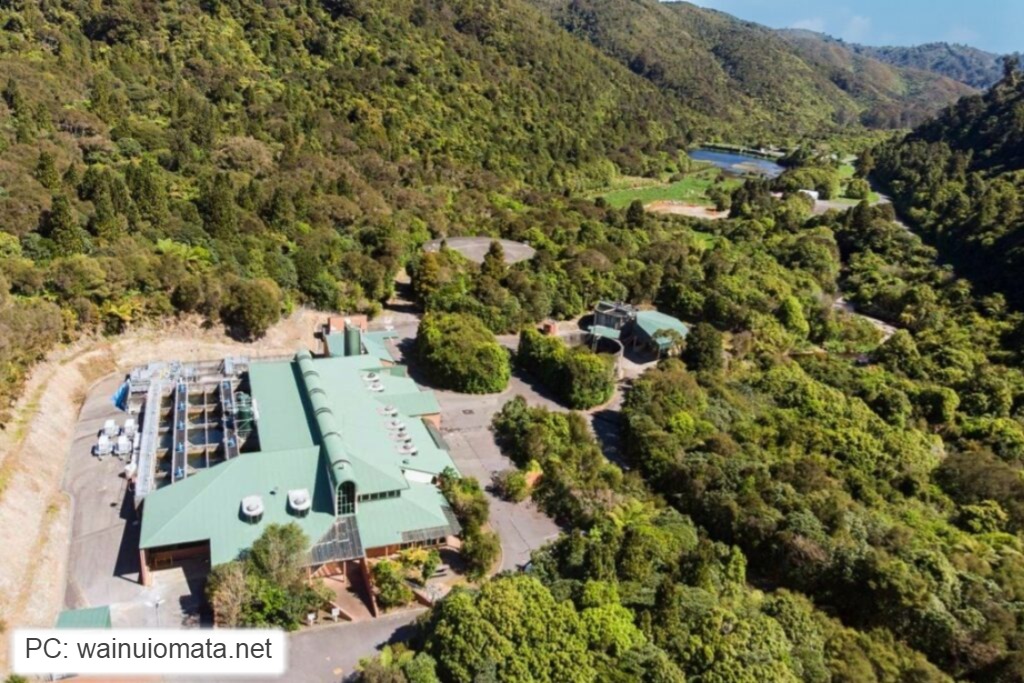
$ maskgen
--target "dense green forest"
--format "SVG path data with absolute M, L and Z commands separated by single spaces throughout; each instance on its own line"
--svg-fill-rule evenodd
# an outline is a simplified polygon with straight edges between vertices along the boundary
M 841 130 L 858 123 L 882 129 L 912 126 L 973 88 L 935 72 L 897 67 L 841 48 L 814 49 L 818 41 L 792 43 L 774 30 L 684 2 L 659 2 L 655 0 L 530 0 L 553 15 L 568 31 L 585 39 L 692 108 L 728 125 L 734 137 L 741 134 L 756 140 L 778 141 Z
M 91 331 L 116 332 L 144 318 L 192 311 L 235 328 L 242 336 L 257 336 L 295 302 L 328 309 L 375 310 L 390 293 L 394 274 L 417 245 L 437 234 L 496 232 L 526 185 L 561 191 L 603 185 L 613 174 L 673 170 L 691 131 L 683 123 L 694 117 L 643 79 L 567 35 L 525 3 L 465 0 L 422 4 L 363 2 L 70 2 L 6 3 L 0 10 L 0 114 L 0 331 L 0 396 L 5 408 L 27 367 L 55 343 Z M 525 199 L 543 207 L 543 195 Z
M 571 241 L 629 263 L 632 253 L 650 286 L 626 293 L 696 322 L 680 360 L 666 360 L 635 382 L 624 405 L 629 472 L 606 460 L 582 415 L 549 412 L 513 398 L 495 420 L 494 430 L 505 452 L 523 469 L 543 472 L 532 494 L 540 507 L 575 531 L 535 556 L 531 578 L 499 578 L 479 592 L 462 592 L 432 612 L 413 645 L 430 657 L 442 680 L 527 680 L 524 671 L 545 671 L 546 680 L 561 680 L 566 651 L 580 663 L 576 680 L 802 680 L 806 681 L 937 680 L 1017 681 L 1024 674 L 1021 637 L 1024 434 L 1024 375 L 1014 333 L 1021 320 L 998 295 L 980 295 L 937 260 L 936 252 L 895 222 L 891 205 L 860 206 L 811 218 L 807 201 L 798 195 L 775 200 L 766 181 L 749 181 L 732 196 L 733 219 L 712 223 L 642 215 L 642 226 L 629 223 L 629 212 L 594 207 L 592 222 Z M 828 305 L 840 291 L 864 311 L 902 328 L 883 342 L 876 328 Z M 540 281 L 563 266 L 546 257 L 515 268 Z M 371 666 L 365 680 L 414 680 L 399 671 L 392 679 Z M 555 635 L 542 626 L 555 618 L 568 625 Z
M 1024 383 L 1019 283 L 1024 85 L 1012 63 L 990 93 L 966 97 L 908 135 L 861 155 L 858 179 L 841 181 L 864 196 L 868 173 L 891 189 L 897 208 L 935 249 L 898 224 L 891 204 L 814 216 L 801 187 L 841 188 L 836 160 L 798 151 L 781 178 L 715 189 L 730 218 L 714 222 L 645 213 L 639 202 L 623 210 L 582 196 L 622 174 L 657 177 L 690 171 L 684 148 L 714 136 L 774 140 L 907 122 L 964 91 L 941 80 L 834 54 L 806 57 L 765 29 L 683 4 L 501 0 L 258 2 L 254 0 L 50 0 L 0 5 L 0 413 L 5 413 L 29 366 L 55 345 L 88 333 L 117 333 L 142 320 L 191 312 L 253 339 L 294 305 L 375 313 L 390 296 L 397 271 L 407 268 L 424 315 L 417 352 L 433 382 L 478 393 L 502 390 L 512 370 L 494 335 L 581 314 L 602 297 L 653 306 L 693 324 L 681 353 L 638 378 L 624 400 L 624 462 L 608 462 L 582 414 L 549 412 L 512 398 L 493 422 L 496 438 L 517 467 L 542 474 L 530 495 L 571 531 L 537 553 L 529 576 L 505 576 L 456 592 L 426 616 L 409 653 L 366 664 L 364 681 L 449 681 L 1017 681 L 1024 678 Z M 548 383 L 576 382 L 562 399 L 580 407 L 604 401 L 610 388 L 603 359 L 542 345 L 529 334 L 521 361 Z M 472 572 L 483 575 L 499 550 L 479 483 L 447 477 L 443 485 L 467 533 Z M 422 254 L 424 240 L 458 234 L 492 235 L 528 242 L 537 255 L 510 266 L 495 252 L 478 265 L 448 249 Z M 838 295 L 900 330 L 888 337 L 872 322 L 832 306 Z M 295 621 L 298 603 L 239 617 L 251 623 Z M 256 560 L 219 579 L 233 584 L 264 571 Z
M 888 189 L 906 219 L 936 245 L 944 258 L 985 287 L 1002 292 L 1018 308 L 1024 301 L 1024 293 L 1018 275 L 1024 262 L 1024 213 L 1021 208 L 1024 161 L 1024 77 L 1014 59 L 1006 62 L 1004 77 L 985 94 L 963 99 L 901 139 L 881 145 L 861 161 Z

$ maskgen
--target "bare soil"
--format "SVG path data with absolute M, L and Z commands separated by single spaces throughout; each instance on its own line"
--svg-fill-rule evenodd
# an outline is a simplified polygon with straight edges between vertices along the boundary
M 728 217 L 728 211 L 717 211 L 711 207 L 672 200 L 659 200 L 648 204 L 644 207 L 648 212 L 665 214 L 682 215 L 692 217 L 716 220 Z
M 268 356 L 285 354 L 315 345 L 314 330 L 325 314 L 301 309 L 274 326 L 262 340 L 246 344 L 228 338 L 220 327 L 204 326 L 198 318 L 162 321 L 113 338 L 90 337 L 55 351 L 33 369 L 6 430 L 0 434 L 0 567 L 0 632 L 19 627 L 50 627 L 62 607 L 69 548 L 71 501 L 60 487 L 79 412 L 91 385 L 113 373 L 126 373 L 131 367 L 153 360 L 210 360 L 229 355 Z M 0 673 L 8 670 L 7 638 L 0 647 Z

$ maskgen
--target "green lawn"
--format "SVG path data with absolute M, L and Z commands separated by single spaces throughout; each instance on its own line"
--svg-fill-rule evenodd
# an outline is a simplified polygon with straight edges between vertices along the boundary
M 639 200 L 645 205 L 658 200 L 671 200 L 703 205 L 711 204 L 706 195 L 707 191 L 722 172 L 716 168 L 710 168 L 687 175 L 679 181 L 668 183 L 654 183 L 612 190 L 599 194 L 612 206 L 618 208 L 626 207 L 635 200 Z M 742 182 L 736 179 L 727 179 L 720 184 L 725 189 L 732 189 Z
M 844 197 L 839 197 L 834 200 L 838 203 L 847 204 L 851 206 L 858 204 L 861 200 Z M 867 199 L 868 199 L 869 204 L 877 204 L 880 198 L 877 192 L 871 191 Z

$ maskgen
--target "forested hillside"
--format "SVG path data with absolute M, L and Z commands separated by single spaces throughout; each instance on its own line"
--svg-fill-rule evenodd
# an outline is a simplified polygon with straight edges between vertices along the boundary
M 941 75 L 898 68 L 843 50 L 821 50 L 798 42 L 795 46 L 771 29 L 688 3 L 651 0 L 533 0 L 570 32 L 580 36 L 693 108 L 726 122 L 733 131 L 749 136 L 772 135 L 775 141 L 840 129 L 855 124 L 886 128 L 911 126 L 972 89 Z
M 709 223 L 569 201 L 530 238 L 542 250 L 535 260 L 504 269 L 473 264 L 445 251 L 420 257 L 413 278 L 426 309 L 472 312 L 497 330 L 531 319 L 554 280 L 560 309 L 586 291 L 658 306 L 693 323 L 680 358 L 664 361 L 631 384 L 623 410 L 628 471 L 605 459 L 583 415 L 548 412 L 519 398 L 509 401 L 492 425 L 501 445 L 517 466 L 542 476 L 531 495 L 540 508 L 575 531 L 534 556 L 532 578 L 500 577 L 480 591 L 457 592 L 434 611 L 413 644 L 445 681 L 531 680 L 527 671 L 552 680 L 599 681 L 767 680 L 774 681 L 1018 681 L 1024 673 L 1021 602 L 1024 583 L 1024 425 L 1024 376 L 1018 337 L 1021 315 L 1007 311 L 1002 297 L 974 294 L 970 283 L 936 262 L 936 252 L 896 222 L 890 204 L 811 216 L 809 200 L 798 192 L 774 200 L 768 182 L 750 181 L 732 194 L 732 218 Z M 840 291 L 860 310 L 901 328 L 884 342 L 877 327 L 830 305 Z M 364 681 L 421 681 L 401 667 L 369 666 Z
M 1007 63 L 1003 79 L 983 95 L 965 98 L 902 139 L 882 145 L 864 160 L 879 180 L 890 189 L 898 206 L 938 247 L 945 258 L 988 287 L 1000 290 L 1017 306 L 1024 304 L 1024 290 L 1018 277 L 1024 262 L 1024 211 L 1021 206 L 1024 187 L 1024 80 L 1015 59 Z
M 437 234 L 495 232 L 493 224 L 523 184 L 560 191 L 604 184 L 614 174 L 672 170 L 697 118 L 650 83 L 571 37 L 525 3 L 478 0 L 420 3 L 350 1 L 279 3 L 122 0 L 102 3 L 70 1 L 7 4 L 0 10 L 0 256 L 0 399 L 5 406 L 25 367 L 57 341 L 94 329 L 113 332 L 140 318 L 195 311 L 256 337 L 286 308 L 299 302 L 328 309 L 371 310 L 389 295 L 394 274 L 415 245 Z

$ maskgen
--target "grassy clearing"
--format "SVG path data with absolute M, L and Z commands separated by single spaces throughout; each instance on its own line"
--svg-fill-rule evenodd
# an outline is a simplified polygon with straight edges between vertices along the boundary
M 689 234 L 698 247 L 704 250 L 707 250 L 713 247 L 718 239 L 716 235 L 698 231 L 691 230 Z
M 710 201 L 707 197 L 707 192 L 721 175 L 721 171 L 716 168 L 709 168 L 687 175 L 677 182 L 640 184 L 617 188 L 600 194 L 612 206 L 618 208 L 626 207 L 635 200 L 639 200 L 645 205 L 655 201 L 668 200 L 704 205 L 711 205 Z M 719 185 L 727 190 L 737 187 L 741 181 L 734 179 L 724 179 Z

